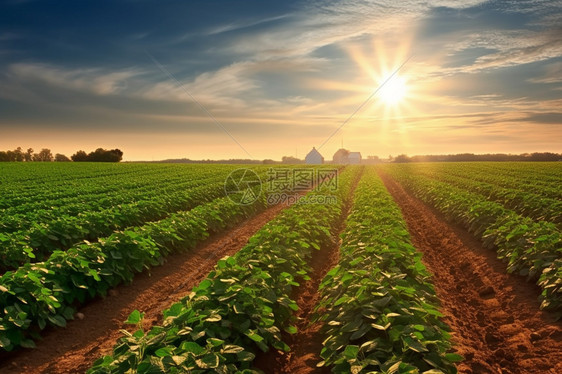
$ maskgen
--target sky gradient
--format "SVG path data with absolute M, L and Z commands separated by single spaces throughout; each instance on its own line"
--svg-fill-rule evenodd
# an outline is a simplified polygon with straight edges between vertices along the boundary
M 125 160 L 157 160 L 169 158 L 216 159 L 232 158 L 281 159 L 282 155 L 303 157 L 315 145 L 328 160 L 340 146 L 363 154 L 383 156 L 405 154 L 562 152 L 562 1 L 458 1 L 450 0 L 428 1 L 219 1 L 215 0 L 169 1 L 122 0 L 110 1 L 60 1 L 4 0 L 0 6 L 0 150 L 32 147 L 70 155 L 79 149 L 121 148 Z M 410 57 L 398 74 L 407 89 L 403 98 L 394 104 L 384 100 L 383 94 L 377 93 L 328 141 L 329 137 L 377 88 L 386 77 Z

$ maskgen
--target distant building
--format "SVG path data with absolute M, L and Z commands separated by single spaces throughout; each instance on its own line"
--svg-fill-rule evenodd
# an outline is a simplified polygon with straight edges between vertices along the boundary
M 341 148 L 333 155 L 333 163 L 336 164 L 347 164 L 348 162 L 349 153 L 351 153 L 348 150 Z
M 348 156 L 348 163 L 351 164 L 361 164 L 362 158 L 361 153 L 359 152 L 350 152 Z
M 343 148 L 342 148 L 337 151 L 336 152 L 333 157 L 333 163 L 336 164 L 361 164 L 362 160 L 362 157 L 360 152 L 350 152 L 350 151 Z
M 308 164 L 323 164 L 324 162 L 324 158 L 313 146 L 313 149 L 306 155 L 305 159 L 305 163 Z

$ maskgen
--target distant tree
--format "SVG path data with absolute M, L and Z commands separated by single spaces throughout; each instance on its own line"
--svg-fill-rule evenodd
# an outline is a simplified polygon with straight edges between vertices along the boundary
M 54 158 L 54 161 L 59 162 L 67 162 L 71 161 L 67 156 L 63 154 L 57 153 Z
M 277 162 L 271 159 L 265 159 L 261 162 L 264 164 L 276 164 Z
M 6 152 L 8 156 L 8 161 L 14 162 L 15 160 L 16 162 L 16 152 L 11 150 L 9 150 Z
M 26 162 L 32 161 L 33 157 L 33 153 L 35 151 L 31 148 L 28 148 L 25 154 L 24 153 L 24 158 Z
M 395 164 L 396 163 L 404 163 L 411 162 L 411 160 L 407 155 L 403 154 L 399 155 L 394 159 Z
M 287 164 L 302 164 L 303 162 L 304 161 L 295 157 L 289 156 L 283 156 L 282 159 L 282 163 Z
M 529 160 L 532 161 L 557 161 L 561 159 L 560 155 L 553 153 L 547 152 L 543 152 L 545 153 L 533 153 L 529 156 Z
M 120 149 L 106 150 L 102 148 L 99 148 L 94 151 L 87 154 L 81 150 L 75 154 L 71 156 L 71 159 L 76 162 L 84 161 L 97 162 L 120 162 L 122 159 L 123 153 Z
M 21 147 L 17 147 L 15 151 L 14 149 L 14 154 L 15 160 L 13 161 L 17 161 L 20 162 L 24 161 L 25 157 L 25 155 Z
M 3 151 L 0 151 L 0 162 L 4 162 L 11 161 L 8 159 L 8 155 L 7 152 Z
M 72 161 L 77 162 L 81 162 L 88 161 L 88 155 L 82 150 L 80 150 L 75 153 L 75 154 L 71 156 Z
M 110 150 L 106 150 L 102 148 L 99 148 L 89 154 L 88 155 L 88 161 L 99 162 L 118 162 L 122 160 L 123 152 L 118 149 Z
M 50 149 L 44 148 L 40 151 L 40 152 L 33 155 L 33 161 L 48 162 L 53 161 L 53 156 Z

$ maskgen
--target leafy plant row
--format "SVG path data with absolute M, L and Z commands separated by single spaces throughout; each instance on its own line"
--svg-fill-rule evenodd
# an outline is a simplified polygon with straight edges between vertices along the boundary
M 332 240 L 331 229 L 335 227 L 342 210 L 342 202 L 349 193 L 352 180 L 359 170 L 347 170 L 339 177 L 338 204 L 314 205 L 293 205 L 267 224 L 251 238 L 248 244 L 234 256 L 220 260 L 214 270 L 195 288 L 191 294 L 165 311 L 163 324 L 145 332 L 142 328 L 141 314 L 136 310 L 129 318 L 129 322 L 140 324 L 137 331 L 122 338 L 115 347 L 112 355 L 99 359 L 88 373 L 122 373 L 127 371 L 141 373 L 214 373 L 251 372 L 252 362 L 258 349 L 265 351 L 272 348 L 288 352 L 289 347 L 282 341 L 281 331 L 296 332 L 296 328 L 291 325 L 297 305 L 290 297 L 293 287 L 298 286 L 297 280 L 306 280 L 309 269 L 307 262 L 313 251 L 318 250 Z
M 442 172 L 415 170 L 421 174 L 455 186 L 463 189 L 483 195 L 486 199 L 494 201 L 524 216 L 531 218 L 536 221 L 546 221 L 554 223 L 562 227 L 562 201 L 542 196 L 533 192 L 500 187 L 489 183 L 481 182 L 477 181 L 472 178 L 472 173 L 468 172 L 462 177 L 448 174 L 445 170 Z
M 486 247 L 496 249 L 498 258 L 507 261 L 507 271 L 511 273 L 516 272 L 536 281 L 542 290 L 540 297 L 541 301 L 541 308 L 560 311 L 562 306 L 562 234 L 555 224 L 547 222 L 535 222 L 529 218 L 523 217 L 497 203 L 487 200 L 482 196 L 415 173 L 415 169 L 407 169 L 395 165 L 384 169 L 417 196 L 443 213 L 447 219 L 462 225 L 483 241 Z
M 252 205 L 239 205 L 226 198 L 219 198 L 207 204 L 198 206 L 190 211 L 176 213 L 165 219 L 111 234 L 95 243 L 85 242 L 66 251 L 54 251 L 45 262 L 26 264 L 14 271 L 7 271 L 0 279 L 0 303 L 3 307 L 0 311 L 0 347 L 9 351 L 19 346 L 30 347 L 34 345 L 33 340 L 39 337 L 41 331 L 48 325 L 65 326 L 67 320 L 72 319 L 76 306 L 98 295 L 105 295 L 107 290 L 121 283 L 132 281 L 134 275 L 152 266 L 161 264 L 166 256 L 173 251 L 183 251 L 192 249 L 212 232 L 219 232 L 266 207 L 264 194 Z
M 171 212 L 186 210 L 224 195 L 224 179 L 220 178 L 213 183 L 166 195 L 150 200 L 120 205 L 100 211 L 86 211 L 76 216 L 63 216 L 49 223 L 34 225 L 30 230 L 6 234 L 0 234 L 0 244 L 2 248 L 0 255 L 0 272 L 16 268 L 27 262 L 41 261 L 50 255 L 53 251 L 66 249 L 83 240 L 95 241 L 99 237 L 129 226 L 135 226 L 151 220 L 156 220 L 165 217 Z
M 164 175 L 173 179 L 175 175 L 187 177 L 192 173 L 196 175 L 205 168 L 200 166 L 181 169 L 182 173 L 176 173 L 171 165 L 141 164 L 44 164 L 40 165 L 24 164 L 1 164 L 2 173 L 0 179 L 0 208 L 8 208 L 38 200 L 49 201 L 70 197 L 76 197 L 81 194 L 105 193 L 118 188 L 123 181 L 145 181 Z
M 152 180 L 141 181 L 137 180 L 123 180 L 118 183 L 114 182 L 107 188 L 97 189 L 90 193 L 86 189 L 76 188 L 76 196 L 52 199 L 43 199 L 39 197 L 33 201 L 0 210 L 0 233 L 7 233 L 27 229 L 35 224 L 47 223 L 61 216 L 75 216 L 86 211 L 100 211 L 117 205 L 152 199 L 162 194 L 168 194 L 199 186 L 214 180 L 218 180 L 221 174 L 223 181 L 227 174 L 214 172 L 210 175 L 199 175 L 195 178 L 178 177 L 177 179 L 168 179 L 161 181 L 162 175 L 155 175 Z
M 322 298 L 317 308 L 318 319 L 323 322 L 322 332 L 326 335 L 321 353 L 322 361 L 319 366 L 331 366 L 333 373 L 457 373 L 454 362 L 461 360 L 461 355 L 446 353 L 450 346 L 448 328 L 441 320 L 438 309 L 439 303 L 430 280 L 431 275 L 421 262 L 421 254 L 411 244 L 408 232 L 400 211 L 372 167 L 365 173 L 356 190 L 351 213 L 347 220 L 342 239 L 339 264 L 329 271 L 320 286 Z
M 484 171 L 489 171 L 495 174 L 504 175 L 508 177 L 513 177 L 523 182 L 538 183 L 543 183 L 546 185 L 554 183 L 560 183 L 562 180 L 560 173 L 562 166 L 557 162 L 542 162 L 538 164 L 534 162 L 523 162 L 511 163 L 494 162 L 490 163 L 484 163 L 485 167 Z
M 469 175 L 472 180 L 487 183 L 509 189 L 524 192 L 531 192 L 552 199 L 562 199 L 562 190 L 558 187 L 562 181 L 559 176 L 562 172 L 562 166 L 558 163 L 509 163 L 503 162 L 497 163 L 477 162 L 475 163 L 449 163 L 435 164 L 435 163 L 423 165 L 427 169 L 462 177 Z
M 84 212 L 74 216 L 60 216 L 51 222 L 33 225 L 30 229 L 7 234 L 0 233 L 0 273 L 9 270 L 16 268 L 24 263 L 42 261 L 56 249 L 64 250 L 83 240 L 96 241 L 99 236 L 108 235 L 113 231 L 122 229 L 126 227 L 140 225 L 148 221 L 161 219 L 173 212 L 191 209 L 198 204 L 208 202 L 224 194 L 224 185 L 225 175 L 220 173 L 210 179 L 204 179 L 193 183 L 191 188 L 180 189 L 170 193 L 162 193 L 149 199 L 137 201 L 129 204 L 122 204 L 100 211 L 90 211 L 87 205 L 83 206 Z M 258 175 L 265 181 L 267 174 L 267 169 L 257 169 Z

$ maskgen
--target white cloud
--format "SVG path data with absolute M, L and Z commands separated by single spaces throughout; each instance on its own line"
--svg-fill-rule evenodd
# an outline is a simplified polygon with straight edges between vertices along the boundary
M 107 71 L 97 68 L 67 69 L 60 68 L 45 64 L 29 63 L 17 63 L 10 65 L 8 70 L 10 75 L 15 77 L 18 81 L 38 81 L 62 88 L 74 90 L 85 91 L 101 95 L 105 95 L 116 94 L 125 90 L 127 80 L 140 74 L 137 69 L 127 69 L 119 71 Z

